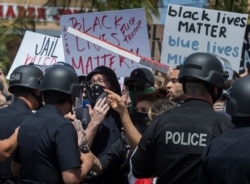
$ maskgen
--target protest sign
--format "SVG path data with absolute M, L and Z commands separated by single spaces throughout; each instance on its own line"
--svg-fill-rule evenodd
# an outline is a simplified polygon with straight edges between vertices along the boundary
M 111 43 L 115 46 L 123 48 L 133 53 L 143 55 L 146 57 L 150 57 L 150 52 L 146 19 L 144 9 L 135 9 L 123 10 L 100 12 L 77 14 L 63 15 L 60 20 L 61 29 L 64 51 L 66 61 L 73 66 L 79 75 L 86 75 L 95 68 L 102 65 L 106 66 L 114 70 L 118 77 L 128 76 L 132 70 L 138 67 L 145 67 L 136 62 L 114 53 L 91 42 L 80 38 L 68 32 L 69 27 L 80 32 L 88 34 L 107 42 Z
M 127 50 L 114 45 L 113 44 L 106 41 L 101 40 L 91 35 L 89 35 L 86 33 L 84 33 L 70 27 L 68 27 L 67 31 L 72 34 L 78 37 L 90 42 L 114 53 L 118 54 L 118 55 L 136 62 L 149 67 L 153 69 L 161 72 L 166 73 L 169 71 L 170 67 L 171 66 L 165 65 L 149 58 L 132 53 L 131 52 Z
M 170 4 L 167 11 L 166 20 L 164 31 L 163 45 L 161 55 L 161 62 L 168 64 L 173 67 L 183 63 L 184 59 L 190 54 L 194 52 L 207 52 L 216 54 L 223 58 L 227 59 L 231 63 L 234 70 L 239 71 L 242 47 L 248 15 L 244 14 L 229 12 L 212 10 L 185 6 L 174 5 Z
M 155 60 L 160 62 L 162 46 L 163 34 L 164 29 L 164 25 L 160 24 L 148 24 L 148 28 L 149 40 L 151 52 L 151 58 Z
M 7 77 L 8 79 L 10 75 L 15 68 L 21 65 L 27 65 L 31 63 L 33 63 L 37 65 L 48 66 L 52 65 L 57 62 L 60 61 L 64 61 L 64 57 L 62 43 L 62 39 L 60 38 L 55 37 L 41 34 L 32 32 L 30 31 L 26 31 L 24 37 L 22 41 L 19 49 L 12 65 L 8 73 Z

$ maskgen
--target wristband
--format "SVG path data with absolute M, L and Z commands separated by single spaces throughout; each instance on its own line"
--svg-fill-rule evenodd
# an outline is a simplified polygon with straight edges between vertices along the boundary
M 86 153 L 90 152 L 89 148 L 87 144 L 86 144 L 81 147 L 81 151 L 82 153 Z

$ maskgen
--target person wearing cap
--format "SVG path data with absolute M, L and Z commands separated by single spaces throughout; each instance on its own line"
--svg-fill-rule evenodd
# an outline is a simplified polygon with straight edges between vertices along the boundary
M 154 92 L 155 88 L 154 87 L 155 80 L 154 79 L 154 75 L 151 70 L 150 70 L 147 68 L 136 68 L 130 73 L 130 77 L 125 81 L 125 84 L 129 92 L 129 96 L 131 101 L 131 107 L 129 107 L 130 111 L 134 111 L 135 110 L 136 96 L 140 94 L 146 93 L 150 93 Z
M 99 66 L 89 73 L 86 78 L 87 90 L 87 95 L 90 102 L 87 106 L 88 112 L 88 117 L 83 117 L 84 110 L 76 110 L 76 118 L 81 120 L 84 119 L 87 121 L 86 129 L 85 130 L 87 134 L 88 138 L 88 144 L 92 151 L 94 155 L 98 158 L 102 156 L 108 152 L 110 148 L 117 140 L 121 138 L 121 131 L 122 125 L 121 120 L 118 113 L 113 110 L 106 102 L 106 94 L 103 89 L 108 89 L 120 95 L 121 95 L 121 90 L 119 82 L 115 72 L 111 69 L 105 66 Z M 91 172 L 85 179 L 82 183 L 88 183 L 92 184 L 99 183 L 107 183 L 111 184 L 115 182 L 112 178 L 115 178 L 115 173 L 117 168 L 113 168 L 113 172 L 109 172 L 96 176 Z
M 39 91 L 42 95 L 45 105 L 28 117 L 24 119 L 19 129 L 18 136 L 18 146 L 13 158 L 12 169 L 13 174 L 19 177 L 19 183 L 27 183 L 31 184 L 42 183 L 80 183 L 84 178 L 92 166 L 93 162 L 93 156 L 90 150 L 88 149 L 86 136 L 83 131 L 81 136 L 71 121 L 65 118 L 64 115 L 70 112 L 75 101 L 75 97 L 80 96 L 80 91 L 81 87 L 76 72 L 67 66 L 55 65 L 46 71 L 39 87 Z
M 196 52 L 188 56 L 185 60 L 182 67 L 179 72 L 178 79 L 182 84 L 186 97 L 185 101 L 181 105 L 163 113 L 155 118 L 146 130 L 141 139 L 131 158 L 132 168 L 133 175 L 138 178 L 154 176 L 158 177 L 157 184 L 184 184 L 192 184 L 197 183 L 200 166 L 200 158 L 203 150 L 209 142 L 222 133 L 229 130 L 234 126 L 228 117 L 213 110 L 213 105 L 222 93 L 224 83 L 228 76 L 224 70 L 222 64 L 216 56 L 208 53 Z
M 37 110 L 42 104 L 42 99 L 39 91 L 38 90 L 40 82 L 43 77 L 43 72 L 39 68 L 34 65 L 23 65 L 16 67 L 13 71 L 10 76 L 9 83 L 9 90 L 14 96 L 14 100 L 8 107 L 0 109 L 0 139 L 3 140 L 10 137 L 14 132 L 17 127 L 19 127 L 22 122 L 27 116 L 31 115 L 33 110 Z M 11 166 L 12 154 L 8 154 L 11 156 L 5 161 L 0 163 L 0 183 L 10 180 L 16 183 L 16 179 L 11 173 Z

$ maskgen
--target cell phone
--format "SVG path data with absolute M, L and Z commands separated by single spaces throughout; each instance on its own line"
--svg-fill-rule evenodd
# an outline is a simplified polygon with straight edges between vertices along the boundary
M 107 97 L 107 94 L 104 90 L 100 95 L 99 97 L 98 95 L 98 99 L 97 97 L 96 102 L 100 99 L 104 99 L 102 98 Z
M 98 85 L 97 85 L 93 86 L 93 87 L 90 93 L 91 100 L 91 104 L 95 104 L 98 100 L 107 96 L 107 93 L 105 92 L 103 87 Z

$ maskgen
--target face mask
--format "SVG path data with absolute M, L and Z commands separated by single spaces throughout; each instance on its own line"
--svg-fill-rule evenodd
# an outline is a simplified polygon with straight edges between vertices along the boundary
M 133 120 L 133 122 L 138 131 L 142 134 L 143 134 L 148 126 L 148 125 L 150 121 L 148 114 L 149 113 L 143 113 L 135 111 L 133 114 L 132 118 Z
M 154 87 L 147 87 L 146 89 L 145 87 L 143 91 L 133 90 L 129 91 L 129 95 L 131 102 L 132 108 L 135 108 L 135 99 L 137 95 L 142 94 L 152 93 L 155 89 Z
M 90 89 L 90 99 L 91 105 L 94 105 L 100 97 L 105 97 L 106 92 L 105 94 L 104 90 L 105 89 L 101 86 L 97 84 L 94 84 Z

